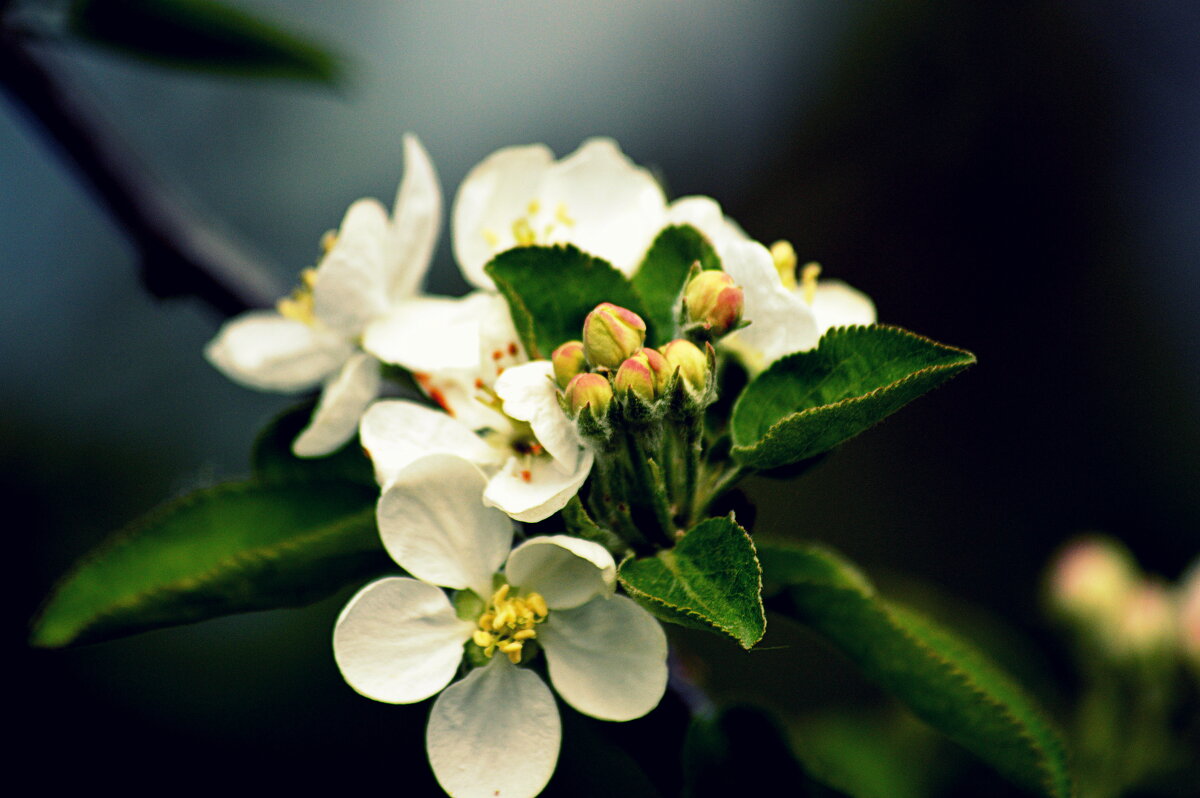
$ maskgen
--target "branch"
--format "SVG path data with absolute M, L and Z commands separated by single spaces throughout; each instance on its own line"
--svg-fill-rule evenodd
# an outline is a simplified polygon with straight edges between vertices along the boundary
M 0 86 L 40 127 L 135 246 L 140 262 L 140 277 L 146 289 L 159 298 L 195 295 L 227 317 L 250 308 L 270 306 L 283 292 L 267 268 L 240 245 L 187 205 L 180 195 L 156 177 L 80 91 L 54 75 L 21 37 L 0 28 Z

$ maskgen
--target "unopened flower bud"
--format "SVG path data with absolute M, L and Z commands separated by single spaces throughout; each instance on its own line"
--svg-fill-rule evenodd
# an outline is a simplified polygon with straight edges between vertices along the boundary
M 1136 567 L 1127 553 L 1115 543 L 1102 539 L 1095 538 L 1076 541 L 1063 550 L 1053 566 L 1050 578 L 1050 599 L 1055 609 L 1070 618 L 1092 625 L 1111 626 L 1128 602 L 1137 585 L 1138 576 Z
M 592 310 L 585 319 L 583 327 L 583 345 L 587 361 L 593 366 L 616 370 L 625 359 L 638 352 L 644 343 L 646 332 L 645 322 L 636 313 L 610 303 L 602 303 Z
M 702 350 L 690 341 L 683 339 L 677 339 L 665 345 L 662 349 L 662 355 L 672 370 L 678 369 L 680 378 L 693 395 L 703 392 L 707 386 L 709 371 L 708 359 Z
M 566 400 L 572 417 L 578 416 L 584 407 L 590 406 L 593 416 L 600 416 L 607 412 L 613 398 L 613 391 L 607 379 L 600 374 L 588 373 L 581 373 L 572 378 L 565 391 Z
M 622 362 L 614 379 L 614 386 L 618 395 L 626 399 L 631 393 L 646 402 L 652 402 L 655 397 L 655 378 L 645 356 L 640 353 L 636 356 L 631 357 Z
M 555 378 L 559 388 L 565 388 L 575 376 L 586 371 L 586 360 L 582 341 L 569 341 L 556 348 L 551 356 Z
M 743 289 L 735 284 L 732 277 L 723 271 L 715 270 L 704 270 L 694 277 L 685 288 L 684 299 L 690 321 L 704 325 L 716 337 L 729 332 L 737 326 L 741 319 L 744 301 Z
M 1175 609 L 1172 597 L 1161 583 L 1148 581 L 1137 586 L 1129 595 L 1120 610 L 1109 642 L 1114 653 L 1120 656 L 1131 657 L 1151 656 L 1171 650 L 1175 645 L 1176 621 Z
M 674 369 L 660 352 L 652 348 L 646 347 L 634 357 L 640 360 L 644 359 L 654 378 L 655 395 L 661 395 L 669 385 Z

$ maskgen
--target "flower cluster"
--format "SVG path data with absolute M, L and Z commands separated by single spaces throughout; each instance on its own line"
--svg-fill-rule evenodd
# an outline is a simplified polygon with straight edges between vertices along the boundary
M 421 290 L 441 224 L 441 192 L 431 160 L 415 137 L 404 137 L 405 171 L 391 215 L 374 199 L 352 204 L 337 232 L 325 235 L 321 259 L 274 310 L 248 313 L 227 323 L 205 351 L 210 361 L 233 379 L 257 389 L 299 393 L 321 385 L 321 396 L 308 426 L 292 444 L 297 457 L 329 455 L 357 434 L 380 486 L 376 517 L 383 546 L 408 576 L 383 578 L 364 587 L 340 614 L 334 634 L 334 656 L 348 684 L 365 696 L 393 704 L 435 699 L 427 731 L 428 756 L 440 784 L 453 796 L 533 796 L 552 775 L 561 739 L 557 708 L 539 673 L 543 670 L 566 704 L 595 718 L 618 721 L 640 717 L 658 704 L 666 685 L 666 639 L 656 619 L 632 599 L 616 594 L 615 556 L 669 547 L 695 517 L 704 410 L 717 398 L 718 354 L 735 355 L 753 374 L 786 354 L 810 349 L 832 325 L 874 323 L 871 300 L 843 284 L 819 280 L 815 264 L 801 268 L 786 241 L 769 248 L 749 238 L 709 197 L 688 197 L 669 203 L 657 181 L 606 139 L 593 139 L 559 162 L 543 145 L 501 149 L 472 169 L 457 193 L 451 215 L 454 255 L 473 291 L 462 298 L 430 296 Z M 550 360 L 532 359 L 505 297 L 484 267 L 511 248 L 568 244 L 632 277 L 661 230 L 686 224 L 702 235 L 720 260 L 721 269 L 693 267 L 677 297 L 675 336 L 655 349 L 646 345 L 647 323 L 635 312 L 605 300 L 585 317 L 578 341 L 557 341 Z M 545 522 L 567 506 L 587 483 L 583 506 L 595 516 L 605 545 L 561 533 L 514 540 L 514 522 Z M 421 395 L 385 398 L 394 373 L 408 373 Z

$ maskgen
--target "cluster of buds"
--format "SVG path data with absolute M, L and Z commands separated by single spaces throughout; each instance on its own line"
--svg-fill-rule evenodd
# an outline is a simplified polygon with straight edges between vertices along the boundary
M 697 340 L 709 341 L 716 340 L 743 326 L 742 317 L 744 302 L 744 292 L 727 273 L 717 270 L 699 270 L 698 264 L 693 267 L 691 275 L 682 293 L 680 311 L 680 322 L 686 334 Z
M 658 350 L 645 346 L 646 326 L 642 318 L 632 311 L 610 303 L 602 303 L 592 310 L 583 321 L 582 340 L 570 341 L 559 346 L 551 356 L 556 381 L 562 392 L 563 410 L 576 419 L 584 436 L 607 438 L 617 414 L 622 421 L 638 424 L 661 418 L 666 412 L 697 413 L 715 398 L 714 374 L 715 352 L 708 343 L 703 348 L 685 339 L 675 339 Z
M 1143 575 L 1129 553 L 1117 543 L 1103 538 L 1087 538 L 1070 543 L 1058 556 L 1051 568 L 1048 595 L 1052 610 L 1109 656 L 1120 661 L 1168 656 L 1181 643 L 1179 602 L 1171 589 L 1160 581 Z

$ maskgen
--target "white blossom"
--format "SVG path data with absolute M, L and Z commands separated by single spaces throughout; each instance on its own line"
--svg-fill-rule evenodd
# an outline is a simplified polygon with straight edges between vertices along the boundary
M 560 722 L 552 695 L 538 675 L 522 666 L 540 649 L 545 654 L 550 682 L 565 702 L 584 714 L 611 721 L 632 720 L 652 710 L 661 699 L 667 680 L 665 636 L 657 621 L 628 598 L 613 595 L 616 566 L 610 554 L 598 544 L 563 535 L 531 538 L 509 552 L 513 531 L 505 514 L 464 498 L 481 493 L 486 478 L 473 464 L 456 455 L 434 454 L 411 462 L 398 478 L 391 498 L 401 522 L 380 530 L 386 550 L 414 578 L 388 577 L 365 586 L 348 604 L 337 621 L 333 642 L 335 658 L 344 678 L 359 694 L 388 703 L 415 703 L 439 693 L 427 726 L 427 750 L 435 775 L 446 792 L 459 798 L 526 797 L 538 794 L 553 774 L 561 738 Z M 441 587 L 475 593 L 475 610 L 459 612 Z M 451 685 L 463 659 L 464 644 L 477 650 L 472 659 L 486 663 Z
M 457 193 L 452 214 L 452 235 L 455 254 L 466 280 L 479 288 L 494 290 L 493 282 L 482 269 L 493 256 L 516 246 L 570 243 L 590 254 L 605 259 L 628 276 L 637 267 L 654 237 L 662 229 L 666 202 L 663 191 L 649 171 L 633 163 L 611 139 L 595 138 L 585 141 L 577 151 L 557 162 L 548 147 L 540 144 L 502 148 L 489 156 L 470 171 Z

